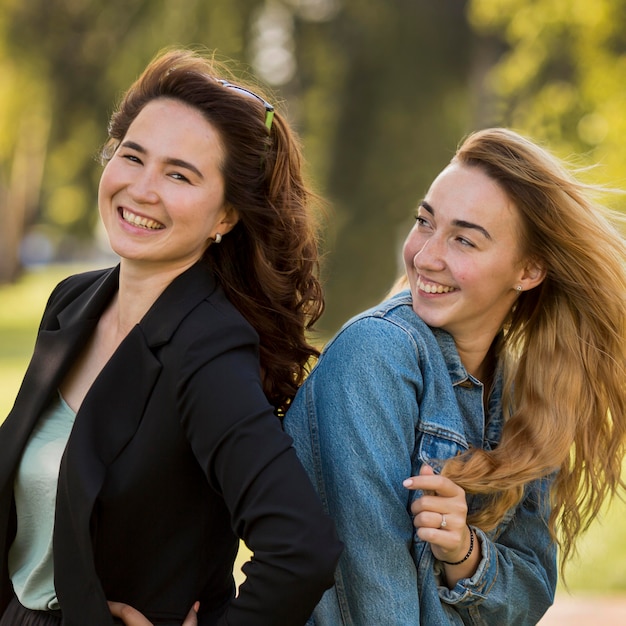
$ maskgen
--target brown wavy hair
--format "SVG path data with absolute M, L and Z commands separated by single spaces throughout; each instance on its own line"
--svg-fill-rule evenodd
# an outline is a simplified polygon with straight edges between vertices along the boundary
M 451 162 L 481 169 L 505 191 L 521 217 L 521 246 L 526 255 L 548 271 L 542 284 L 520 295 L 504 325 L 502 339 L 495 348 L 504 374 L 503 405 L 505 423 L 499 445 L 492 451 L 474 449 L 445 463 L 443 473 L 469 493 L 484 495 L 486 505 L 467 519 L 485 530 L 495 529 L 509 509 L 519 504 L 530 481 L 555 474 L 551 492 L 550 532 L 561 547 L 561 570 L 575 551 L 575 541 L 598 514 L 604 501 L 623 489 L 622 463 L 626 453 L 626 241 L 616 226 L 624 223 L 624 216 L 608 209 L 595 200 L 605 189 L 582 183 L 567 165 L 533 142 L 509 129 L 495 128 L 472 133 L 461 145 Z M 391 295 L 409 285 L 405 275 L 395 282 Z
M 299 140 L 282 115 L 276 110 L 269 132 L 266 124 L 265 96 L 259 88 L 233 76 L 226 64 L 217 60 L 214 55 L 186 49 L 171 49 L 158 54 L 126 92 L 110 120 L 108 141 L 102 151 L 102 158 L 108 160 L 124 137 L 132 122 L 147 103 L 158 98 L 176 99 L 200 111 L 218 132 L 225 150 L 225 157 L 221 166 L 225 187 L 225 202 L 236 210 L 239 218 L 237 224 L 218 244 L 208 246 L 205 257 L 229 299 L 260 335 L 260 358 L 265 393 L 279 416 L 283 416 L 308 371 L 311 357 L 319 356 L 318 349 L 309 342 L 307 334 L 323 312 L 324 304 L 319 277 L 318 231 L 314 209 L 319 197 L 311 191 L 303 176 L 303 160 Z M 259 97 L 225 86 L 217 78 L 251 91 Z

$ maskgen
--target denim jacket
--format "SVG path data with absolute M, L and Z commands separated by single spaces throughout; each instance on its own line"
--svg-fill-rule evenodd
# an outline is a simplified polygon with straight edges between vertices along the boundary
M 499 626 L 536 624 L 553 601 L 556 584 L 556 549 L 547 527 L 549 483 L 547 479 L 530 484 L 520 505 L 508 512 L 500 526 L 490 533 L 474 528 L 483 556 L 473 577 L 458 581 L 452 590 L 446 587 L 442 564 L 435 559 L 428 544 L 415 535 L 410 508 L 412 500 L 421 494 L 403 488 L 403 479 L 418 474 L 423 462 L 440 471 L 443 461 L 474 446 L 490 449 L 498 444 L 502 430 L 501 381 L 498 376 L 487 407 L 483 406 L 483 385 L 465 371 L 451 336 L 442 330 L 430 328 L 412 311 L 410 292 L 404 292 L 347 322 L 325 349 L 317 365 L 300 390 L 285 419 L 285 426 L 328 512 L 334 518 L 345 549 L 335 574 L 335 587 L 327 591 L 308 623 L 317 626 L 381 626 L 470 624 Z M 467 496 L 470 511 L 481 505 L 478 497 Z

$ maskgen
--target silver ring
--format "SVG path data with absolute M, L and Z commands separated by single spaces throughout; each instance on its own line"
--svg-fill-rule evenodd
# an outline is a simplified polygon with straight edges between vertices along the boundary
M 447 525 L 446 518 L 445 514 L 441 514 L 442 516 L 442 520 L 440 526 L 440 528 L 445 528 Z

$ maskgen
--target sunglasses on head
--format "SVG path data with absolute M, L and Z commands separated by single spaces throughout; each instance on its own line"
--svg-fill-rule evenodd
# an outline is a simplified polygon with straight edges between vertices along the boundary
M 225 80 L 221 79 L 215 79 L 223 86 L 239 92 L 245 96 L 255 98 L 263 104 L 265 109 L 265 125 L 270 132 L 274 115 L 274 108 L 272 105 L 255 93 L 245 88 L 232 84 Z

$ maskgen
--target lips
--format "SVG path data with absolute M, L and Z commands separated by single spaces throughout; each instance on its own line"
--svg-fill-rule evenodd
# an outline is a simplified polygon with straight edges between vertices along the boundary
M 449 293 L 456 290 L 454 287 L 446 286 L 441 284 L 435 283 L 427 283 L 422 280 L 422 278 L 418 278 L 417 286 L 419 290 L 429 294 L 438 294 Z
M 134 226 L 148 230 L 160 230 L 166 227 L 162 224 L 152 219 L 138 215 L 127 209 L 121 208 L 121 213 L 123 220 Z

